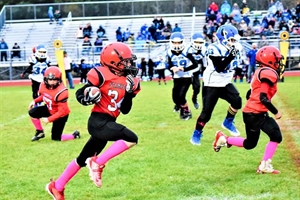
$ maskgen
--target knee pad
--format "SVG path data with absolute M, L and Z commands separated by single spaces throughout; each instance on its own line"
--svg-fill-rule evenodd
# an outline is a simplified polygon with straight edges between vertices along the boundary
M 241 109 L 242 105 L 242 101 L 241 97 L 238 96 L 231 104 L 232 108 L 237 109 Z
M 245 139 L 244 142 L 244 147 L 246 150 L 250 150 L 255 148 L 257 145 L 258 141 L 250 141 L 249 139 Z
M 270 141 L 280 143 L 282 142 L 282 135 L 280 130 L 278 129 L 273 129 L 272 134 L 268 137 L 270 137 Z

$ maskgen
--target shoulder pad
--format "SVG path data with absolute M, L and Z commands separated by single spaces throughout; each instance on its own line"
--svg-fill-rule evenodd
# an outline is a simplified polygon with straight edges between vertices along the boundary
M 216 44 L 212 44 L 208 46 L 207 51 L 207 55 L 217 56 L 221 56 L 221 50 L 217 48 Z
M 263 67 L 258 74 L 258 78 L 260 81 L 267 80 L 271 82 L 273 84 L 277 83 L 279 79 L 279 77 L 276 71 L 270 68 L 264 67 Z
M 101 74 L 100 70 L 97 69 L 101 67 L 95 67 L 97 68 L 93 68 L 88 72 L 87 77 L 87 78 L 89 82 L 90 83 L 94 86 L 100 86 L 99 74 Z
M 56 96 L 56 99 L 54 99 L 58 102 L 66 102 L 68 98 L 68 89 L 66 88 L 64 88 L 58 92 Z
M 35 64 L 37 61 L 36 57 L 32 55 L 30 57 L 29 55 L 28 62 L 31 63 Z

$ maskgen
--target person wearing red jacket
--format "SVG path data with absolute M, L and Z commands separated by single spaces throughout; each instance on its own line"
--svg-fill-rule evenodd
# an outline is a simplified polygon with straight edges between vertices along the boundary
M 268 111 L 270 111 L 274 116 L 276 120 L 281 119 L 281 113 L 271 102 L 277 91 L 277 84 L 284 71 L 284 64 L 282 64 L 283 57 L 278 49 L 273 46 L 265 46 L 258 50 L 256 57 L 256 61 L 261 67 L 255 71 L 251 84 L 251 88 L 247 93 L 247 102 L 243 109 L 243 120 L 245 124 L 246 138 L 240 137 L 229 137 L 220 131 L 217 132 L 215 140 L 213 144 L 213 148 L 217 153 L 224 146 L 230 147 L 233 146 L 242 147 L 248 150 L 253 149 L 257 146 L 261 131 L 265 132 L 270 139 L 266 146 L 264 154 L 257 170 L 257 173 L 270 174 L 277 174 L 281 172 L 272 168 L 271 160 L 276 151 L 277 147 L 282 141 L 282 134 L 280 128 L 275 120 L 269 116 Z
M 81 88 L 77 90 L 76 94 L 77 100 L 80 104 L 87 106 L 93 104 L 92 112 L 88 120 L 88 129 L 90 137 L 76 159 L 71 161 L 56 181 L 52 180 L 46 185 L 46 189 L 54 200 L 64 200 L 64 189 L 68 182 L 85 166 L 89 169 L 90 177 L 98 188 L 102 186 L 102 175 L 104 167 L 108 161 L 134 146 L 138 143 L 138 137 L 135 133 L 125 126 L 116 122 L 117 119 L 120 114 L 128 114 L 132 107 L 133 99 L 141 89 L 139 79 L 135 78 L 139 69 L 134 66 L 133 62 L 136 58 L 129 46 L 120 42 L 114 42 L 104 47 L 100 56 L 101 67 L 92 68 L 87 75 L 88 83 Z M 91 87 L 97 87 L 99 91 L 90 96 Z M 102 152 L 109 141 L 114 142 L 103 152 Z
M 41 84 L 38 91 L 40 95 L 32 101 L 29 105 L 29 113 L 32 122 L 36 129 L 36 135 L 30 140 L 35 141 L 45 137 L 44 131 L 40 121 L 41 117 L 45 124 L 53 123 L 52 130 L 52 140 L 59 141 L 72 140 L 80 137 L 79 131 L 74 131 L 73 134 L 62 134 L 69 115 L 70 111 L 67 100 L 68 100 L 68 89 L 63 85 L 61 77 L 62 75 L 60 69 L 57 67 L 53 66 L 46 69 L 44 75 L 44 80 Z M 46 105 L 36 107 L 35 104 L 43 102 Z

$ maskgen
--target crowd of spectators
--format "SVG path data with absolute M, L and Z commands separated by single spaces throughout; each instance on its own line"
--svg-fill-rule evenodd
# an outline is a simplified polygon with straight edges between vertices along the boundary
M 207 40 L 210 40 L 214 41 L 214 35 L 218 27 L 224 24 L 231 24 L 237 28 L 241 37 L 244 37 L 248 39 L 256 35 L 264 36 L 267 37 L 272 36 L 276 36 L 281 31 L 288 31 L 292 35 L 300 35 L 300 3 L 297 4 L 296 7 L 291 9 L 285 8 L 280 0 L 277 0 L 275 4 L 272 0 L 270 2 L 268 12 L 261 20 L 256 16 L 251 24 L 251 11 L 247 4 L 246 0 L 244 0 L 240 8 L 236 2 L 232 6 L 225 0 L 219 7 L 214 1 L 210 4 L 206 12 L 206 23 L 203 28 L 204 34 Z

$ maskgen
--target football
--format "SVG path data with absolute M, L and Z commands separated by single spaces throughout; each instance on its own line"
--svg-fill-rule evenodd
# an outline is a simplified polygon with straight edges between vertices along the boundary
M 100 100 L 101 96 L 100 90 L 99 88 L 94 86 L 89 86 L 91 87 L 87 87 L 84 91 L 84 95 L 86 99 L 89 99 L 89 101 L 93 101 L 98 98 L 99 98 L 98 102 Z

